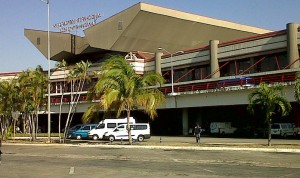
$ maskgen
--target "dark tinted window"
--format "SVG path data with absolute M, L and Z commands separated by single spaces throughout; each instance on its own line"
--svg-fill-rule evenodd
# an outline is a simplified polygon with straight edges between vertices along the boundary
M 101 129 L 105 128 L 105 124 L 101 124 L 97 126 L 97 129 Z
M 115 128 L 116 127 L 116 123 L 107 123 L 107 128 Z
M 147 125 L 133 125 L 132 130 L 146 130 L 147 129 Z
M 85 126 L 81 129 L 84 130 L 91 130 L 90 127 L 91 126 Z
M 122 123 L 118 123 L 118 125 L 125 124 L 127 124 L 127 122 L 125 123 L 126 122 Z

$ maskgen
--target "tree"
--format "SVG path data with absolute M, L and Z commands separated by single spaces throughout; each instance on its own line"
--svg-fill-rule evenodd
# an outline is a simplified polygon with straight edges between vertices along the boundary
M 123 111 L 127 114 L 127 128 L 128 132 L 129 144 L 132 144 L 130 125 L 129 121 L 130 115 L 132 110 L 138 108 L 144 110 L 150 117 L 152 119 L 157 116 L 156 108 L 165 101 L 164 94 L 155 86 L 159 84 L 163 84 L 164 80 L 162 76 L 156 73 L 148 73 L 143 76 L 136 74 L 133 68 L 122 56 L 116 55 L 117 56 L 112 56 L 102 64 L 100 70 L 98 80 L 92 91 L 93 96 L 100 99 L 99 103 L 92 104 L 85 113 L 83 117 L 86 123 L 90 119 L 93 112 L 97 111 L 97 109 L 102 108 L 106 112 L 112 110 L 117 111 L 117 117 L 119 117 Z
M 65 79 L 66 74 L 65 73 L 67 68 L 67 64 L 65 60 L 61 60 L 63 61 L 57 63 L 55 66 L 56 69 L 59 70 L 63 70 L 63 79 L 64 79 L 62 84 L 61 87 L 61 96 L 60 100 L 59 115 L 59 138 L 61 144 L 61 119 L 62 111 L 63 99 L 65 90 L 67 83 Z
M 265 114 L 265 121 L 268 125 L 268 146 L 271 146 L 271 132 L 272 116 L 276 113 L 281 112 L 282 116 L 287 116 L 291 109 L 291 107 L 290 103 L 284 98 L 282 90 L 283 90 L 283 86 L 281 85 L 277 85 L 270 87 L 265 83 L 261 83 L 259 88 L 255 90 L 251 93 L 248 96 L 249 103 L 248 108 L 248 110 L 252 113 L 254 113 L 255 106 L 260 106 L 260 108 Z
M 0 81 L 0 120 L 1 140 L 5 139 L 7 135 L 8 131 L 8 127 L 9 129 L 13 123 L 15 127 L 16 120 L 12 120 L 17 118 L 12 118 L 12 113 L 18 111 L 20 105 L 19 104 L 19 91 L 18 84 L 16 79 L 11 79 L 13 80 L 4 80 Z
M 25 119 L 25 120 L 29 121 L 31 137 L 33 141 L 36 139 L 36 135 L 38 128 L 38 116 L 40 111 L 45 110 L 46 104 L 46 99 L 47 87 L 48 79 L 41 66 L 37 66 L 36 69 L 29 69 L 21 73 L 18 77 L 20 92 L 20 112 L 22 112 Z
M 81 93 L 83 90 L 85 83 L 91 80 L 91 79 L 88 73 L 88 68 L 92 65 L 89 61 L 85 62 L 83 61 L 81 61 L 77 63 L 69 70 L 68 77 L 68 81 L 70 82 L 71 90 L 71 98 L 70 105 L 64 132 L 64 142 L 66 137 L 67 131 L 69 128 L 71 124 L 73 117 L 75 113 L 75 110 L 79 101 L 81 94 Z

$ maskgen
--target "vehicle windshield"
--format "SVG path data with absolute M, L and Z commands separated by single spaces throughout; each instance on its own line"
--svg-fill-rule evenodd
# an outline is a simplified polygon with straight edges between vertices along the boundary
M 97 127 L 97 129 L 101 129 L 105 128 L 105 124 L 99 124 Z
M 79 125 L 77 125 L 73 127 L 69 130 L 77 130 L 81 128 L 83 126 Z

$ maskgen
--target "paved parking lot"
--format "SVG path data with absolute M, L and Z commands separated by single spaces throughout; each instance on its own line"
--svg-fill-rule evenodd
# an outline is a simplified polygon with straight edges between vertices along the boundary
M 213 151 L 174 149 L 142 149 L 127 145 L 127 148 L 119 147 L 100 147 L 96 145 L 80 144 L 17 144 L 4 144 L 2 148 L 3 153 L 0 168 L 0 177 L 6 178 L 25 177 L 94 177 L 149 177 L 247 177 L 298 177 L 300 173 L 300 157 L 299 153 L 265 152 L 239 151 Z

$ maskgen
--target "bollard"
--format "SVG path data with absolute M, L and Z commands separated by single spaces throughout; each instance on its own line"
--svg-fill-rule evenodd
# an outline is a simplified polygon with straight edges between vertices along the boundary
M 162 138 L 160 136 L 160 143 L 162 143 Z
M 121 145 L 123 142 L 123 138 L 121 138 Z

